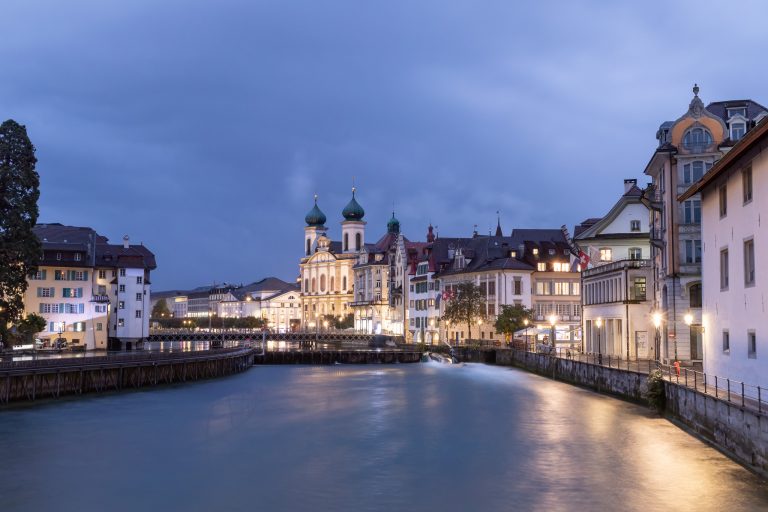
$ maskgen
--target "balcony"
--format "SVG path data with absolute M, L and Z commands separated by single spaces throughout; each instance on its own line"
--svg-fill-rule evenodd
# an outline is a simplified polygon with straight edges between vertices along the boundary
M 109 296 L 107 295 L 92 295 L 90 302 L 95 303 L 109 303 L 110 301 Z
M 582 275 L 584 279 L 608 273 L 629 269 L 650 268 L 651 266 L 651 260 L 645 259 L 632 260 L 626 259 L 628 260 L 621 260 L 614 262 L 608 263 L 583 271 Z

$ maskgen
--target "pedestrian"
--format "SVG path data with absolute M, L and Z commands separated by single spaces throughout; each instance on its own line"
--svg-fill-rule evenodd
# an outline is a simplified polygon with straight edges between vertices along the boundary
M 679 377 L 680 375 L 680 362 L 677 360 L 675 360 L 674 365 L 676 373 L 676 376 Z

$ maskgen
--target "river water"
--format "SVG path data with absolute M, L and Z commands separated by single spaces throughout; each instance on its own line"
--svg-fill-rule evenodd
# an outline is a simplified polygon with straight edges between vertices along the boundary
M 118 394 L 84 397 L 0 411 L 0 511 L 295 511 L 310 510 L 359 511 L 612 510 L 647 511 L 768 510 L 767 484 L 708 446 L 644 408 L 510 368 L 479 365 L 448 366 L 433 364 L 380 366 L 291 366 L 255 367 L 242 374 L 218 380 Z

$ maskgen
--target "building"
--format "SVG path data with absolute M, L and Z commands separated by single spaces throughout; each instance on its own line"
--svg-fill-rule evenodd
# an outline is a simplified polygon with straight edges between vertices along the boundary
M 403 260 L 398 258 L 398 244 L 409 244 L 408 240 L 400 234 L 400 224 L 393 211 L 392 217 L 387 224 L 387 232 L 374 244 L 365 246 L 353 268 L 354 274 L 354 300 L 351 304 L 354 314 L 354 328 L 360 332 L 380 334 L 403 335 L 402 297 L 398 295 L 398 286 L 396 282 L 403 277 Z
M 652 281 L 650 254 L 649 224 L 650 212 L 648 206 L 642 201 L 643 191 L 638 188 L 634 179 L 626 179 L 622 196 L 604 217 L 587 220 L 574 229 L 574 240 L 583 253 L 587 254 L 587 268 L 582 270 L 582 303 L 584 330 L 584 350 L 589 353 L 625 358 L 655 358 L 658 350 L 653 321 L 653 295 L 646 290 Z
M 121 245 L 109 244 L 107 238 L 95 232 L 92 228 L 67 226 L 55 224 L 37 224 L 34 231 L 42 243 L 42 253 L 37 272 L 29 277 L 28 288 L 24 296 L 25 313 L 38 313 L 46 319 L 46 329 L 39 334 L 44 343 L 52 345 L 59 339 L 64 339 L 69 344 L 87 349 L 119 349 L 140 346 L 149 333 L 149 308 L 150 272 L 156 268 L 154 254 L 142 245 L 131 245 L 126 235 Z
M 699 180 L 680 196 L 679 200 L 684 203 L 695 197 L 701 197 L 702 255 L 702 299 L 703 365 L 706 373 L 743 382 L 751 386 L 768 387 L 768 344 L 761 342 L 768 333 L 768 318 L 765 307 L 765 296 L 768 289 L 768 272 L 758 270 L 761 257 L 768 254 L 768 229 L 763 227 L 761 221 L 763 214 L 768 216 L 768 186 L 768 121 L 763 120 L 744 136 Z
M 228 296 L 216 302 L 216 315 L 222 318 L 244 318 L 248 317 L 261 318 L 267 321 L 267 327 L 277 332 L 290 332 L 298 329 L 301 319 L 300 298 L 298 286 L 274 277 L 269 277 L 245 286 L 233 287 L 229 292 Z
M 318 207 L 316 195 L 314 206 L 305 217 L 304 254 L 300 261 L 300 296 L 302 325 L 304 329 L 319 329 L 333 317 L 340 321 L 348 318 L 353 312 L 350 305 L 354 300 L 354 273 L 353 268 L 365 247 L 365 231 L 364 210 L 356 200 L 354 187 L 351 200 L 342 210 L 342 241 L 332 241 L 327 236 L 328 230 L 325 226 L 326 216 Z
M 650 229 L 654 306 L 661 318 L 660 331 L 661 344 L 659 357 L 665 361 L 680 360 L 699 364 L 703 359 L 702 332 L 702 277 L 701 198 L 698 194 L 687 195 L 684 201 L 678 203 L 677 198 L 709 171 L 715 162 L 719 159 L 758 122 L 768 114 L 764 107 L 751 100 L 716 101 L 705 107 L 698 95 L 699 87 L 693 86 L 694 95 L 687 110 L 678 120 L 663 123 L 657 132 L 658 145 L 644 171 L 654 181 L 644 195 L 644 200 L 653 212 Z

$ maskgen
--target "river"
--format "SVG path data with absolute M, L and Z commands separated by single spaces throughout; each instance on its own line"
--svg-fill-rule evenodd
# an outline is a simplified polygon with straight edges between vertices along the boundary
M 697 439 L 639 406 L 514 369 L 471 364 L 453 367 L 434 363 L 413 365 L 331 366 L 265 366 L 223 379 L 115 394 L 96 395 L 0 410 L 0 511 L 299 511 L 306 510 L 365 511 L 434 510 L 439 511 L 556 510 L 699 511 L 768 509 L 768 489 L 766 483 Z

